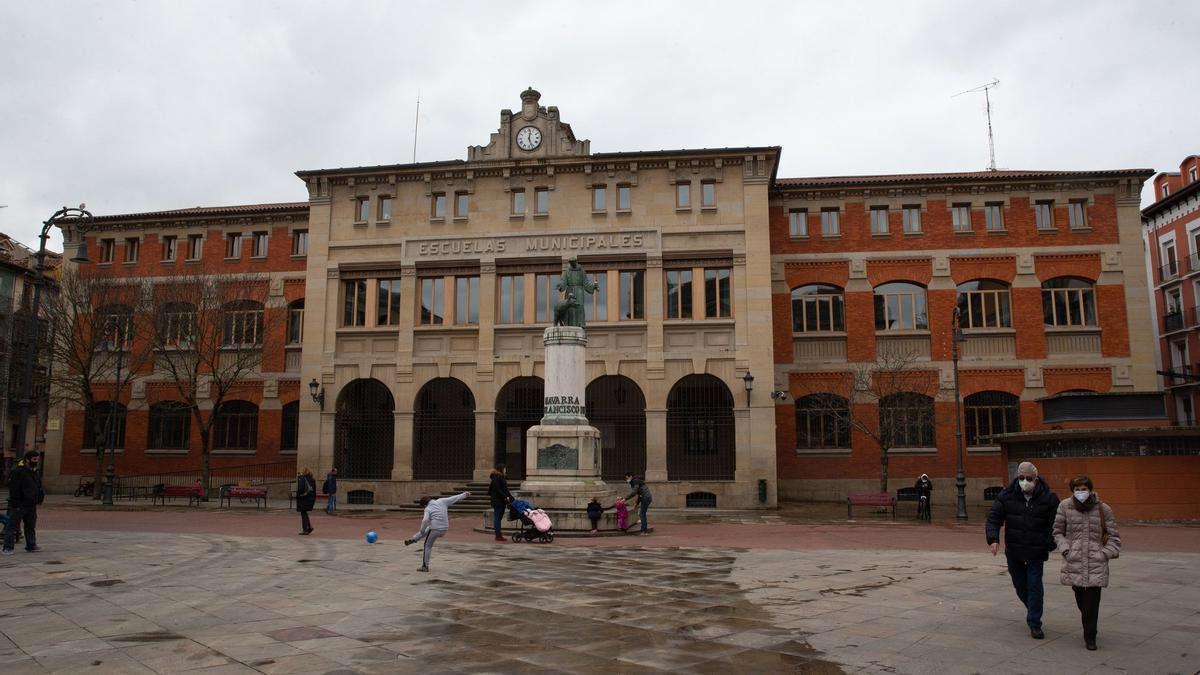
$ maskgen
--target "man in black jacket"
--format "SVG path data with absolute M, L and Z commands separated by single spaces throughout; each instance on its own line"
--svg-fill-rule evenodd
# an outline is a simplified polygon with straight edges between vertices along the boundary
M 28 451 L 11 475 L 9 485 L 8 517 L 9 521 L 4 531 L 1 555 L 12 555 L 16 533 L 23 524 L 27 552 L 35 552 L 40 550 L 36 543 L 36 532 L 37 506 L 45 499 L 41 483 L 41 477 L 37 469 L 40 456 L 36 451 Z
M 999 530 L 1003 526 L 1005 530 L 1005 550 L 1008 568 L 1017 595 L 1027 609 L 1027 622 L 1033 639 L 1043 639 L 1042 621 L 1043 605 L 1043 565 L 1051 551 L 1056 548 L 1051 532 L 1059 503 L 1058 497 L 1038 475 L 1036 467 L 1031 462 L 1022 462 L 1018 467 L 1017 478 L 1001 492 L 993 504 L 986 523 L 986 539 L 992 554 L 997 555 L 999 546 Z
M 508 503 L 512 501 L 513 497 L 508 487 L 504 473 L 505 469 L 504 464 L 498 464 L 490 474 L 488 493 L 493 513 L 494 540 L 498 542 L 506 541 L 502 535 L 502 518 Z
M 647 511 L 652 502 L 652 496 L 649 487 L 642 478 L 634 476 L 632 472 L 626 472 L 625 478 L 629 483 L 631 491 L 625 498 L 627 502 L 631 499 L 636 496 L 638 500 L 640 524 L 640 535 L 648 535 L 649 531 L 647 519 Z

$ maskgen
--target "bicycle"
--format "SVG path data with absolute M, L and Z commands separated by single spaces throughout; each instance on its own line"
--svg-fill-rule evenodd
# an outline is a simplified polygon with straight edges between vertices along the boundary
M 918 502 L 918 519 L 929 521 L 931 520 L 931 513 L 929 501 L 929 497 L 926 495 L 920 495 Z
M 94 492 L 94 481 L 85 481 L 81 479 L 77 487 L 74 492 L 74 497 L 88 496 L 89 497 L 93 496 Z

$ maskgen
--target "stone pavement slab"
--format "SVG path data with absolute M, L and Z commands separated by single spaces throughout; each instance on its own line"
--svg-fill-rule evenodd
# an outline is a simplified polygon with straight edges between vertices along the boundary
M 1113 563 L 1113 586 L 1103 595 L 1098 652 L 1085 652 L 1071 590 L 1058 584 L 1054 560 L 1047 565 L 1046 641 L 1030 640 L 1001 559 L 980 551 L 918 551 L 898 549 L 797 550 L 645 545 L 656 538 L 631 540 L 621 547 L 438 542 L 429 573 L 416 572 L 420 552 L 389 539 L 373 546 L 347 539 L 240 537 L 215 534 L 118 531 L 97 534 L 53 529 L 43 537 L 44 552 L 0 559 L 0 651 L 4 673 L 89 672 L 437 673 L 496 672 L 1013 673 L 1200 672 L 1200 587 L 1192 580 L 1200 554 L 1129 552 Z

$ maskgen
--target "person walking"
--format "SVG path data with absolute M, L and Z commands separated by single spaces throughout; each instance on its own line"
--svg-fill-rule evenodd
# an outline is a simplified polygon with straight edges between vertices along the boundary
M 644 535 L 649 535 L 647 516 L 647 512 L 649 507 L 652 502 L 652 495 L 644 479 L 635 476 L 630 472 L 626 472 L 625 478 L 629 483 L 631 491 L 625 498 L 626 501 L 636 496 L 638 501 L 640 524 L 640 529 L 639 534 Z
M 1000 527 L 1005 528 L 1005 552 L 1009 574 L 1018 597 L 1027 609 L 1026 621 L 1033 639 L 1043 639 L 1042 621 L 1044 592 L 1043 581 L 1044 563 L 1055 546 L 1052 530 L 1059 503 L 1057 496 L 1038 475 L 1037 469 L 1031 462 L 1021 462 L 1018 467 L 1018 475 L 996 498 L 988 515 L 985 530 L 987 542 L 993 556 L 998 553 Z
M 322 487 L 322 492 L 327 495 L 327 504 L 325 510 L 327 514 L 332 515 L 336 508 L 337 480 L 337 470 L 334 466 L 327 474 Z
M 7 514 L 8 522 L 4 529 L 2 546 L 0 546 L 0 554 L 13 555 L 16 536 L 23 528 L 25 540 L 25 551 L 36 552 L 41 550 L 37 543 L 36 532 L 37 506 L 43 502 L 45 496 L 38 467 L 40 456 L 38 451 L 27 451 L 10 476 L 8 506 Z
M 504 542 L 505 540 L 502 534 L 502 519 L 507 505 L 512 501 L 513 497 L 508 487 L 504 471 L 504 465 L 500 464 L 495 467 L 490 474 L 490 480 L 488 491 L 493 517 L 494 540 L 498 542 Z
M 1119 557 L 1121 542 L 1117 525 L 1112 509 L 1100 500 L 1089 477 L 1081 475 L 1072 479 L 1069 485 L 1073 495 L 1063 500 L 1058 507 L 1053 527 L 1053 535 L 1063 558 L 1060 579 L 1061 583 L 1072 587 L 1081 616 L 1086 650 L 1096 650 L 1098 614 L 1102 588 L 1107 587 L 1109 582 L 1109 560 Z
M 315 479 L 310 469 L 306 466 L 298 476 L 296 487 L 296 510 L 301 513 L 302 527 L 301 535 L 309 535 L 313 530 L 308 513 L 313 509 L 316 499 L 316 488 Z
M 442 498 L 421 497 L 420 504 L 425 508 L 419 532 L 404 542 L 407 546 L 424 539 L 424 544 L 422 564 L 417 571 L 427 572 L 433 546 L 436 541 L 447 533 L 449 525 L 448 507 L 470 496 L 471 492 L 465 492 L 460 494 Z
M 931 495 L 933 487 L 932 480 L 924 473 L 919 476 L 914 486 L 918 495 L 918 499 L 919 511 L 918 516 L 926 520 L 931 520 Z

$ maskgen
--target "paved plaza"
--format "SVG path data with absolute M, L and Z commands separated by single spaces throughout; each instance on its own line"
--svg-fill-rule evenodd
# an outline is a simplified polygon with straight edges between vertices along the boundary
M 478 518 L 457 515 L 447 540 L 437 545 L 430 574 L 417 572 L 420 552 L 401 543 L 417 521 L 390 515 L 318 517 L 314 537 L 296 537 L 294 513 L 231 514 L 174 509 L 109 513 L 55 506 L 43 513 L 42 552 L 0 558 L 0 669 L 4 673 L 82 672 L 319 673 L 583 672 L 926 673 L 1195 673 L 1200 671 L 1200 557 L 1197 527 L 1129 527 L 1125 555 L 1113 563 L 1114 586 L 1103 595 L 1098 652 L 1085 652 L 1071 590 L 1057 584 L 1057 566 L 1047 566 L 1046 640 L 1030 640 L 1000 557 L 987 555 L 978 522 L 962 527 L 905 523 L 797 524 L 752 517 L 697 524 L 661 518 L 652 537 L 559 540 L 552 544 L 497 544 L 469 529 Z M 380 544 L 368 545 L 359 538 L 368 526 L 384 534 Z

